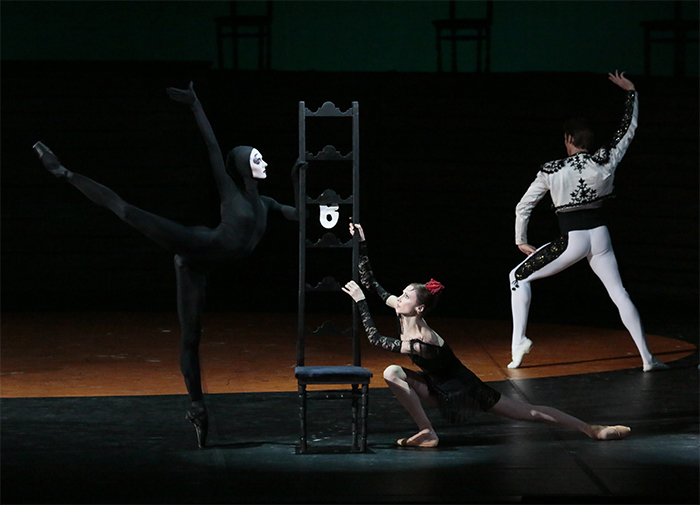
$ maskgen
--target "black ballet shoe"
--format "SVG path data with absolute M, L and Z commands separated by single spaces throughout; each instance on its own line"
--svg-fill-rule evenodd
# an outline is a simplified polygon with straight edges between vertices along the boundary
M 46 145 L 41 142 L 37 142 L 33 147 L 39 158 L 47 169 L 55 176 L 60 178 L 68 176 L 69 172 L 66 168 L 61 165 L 60 162 L 56 156 Z
M 206 410 L 199 408 L 192 408 L 186 412 L 186 419 L 194 425 L 198 442 L 199 448 L 205 448 L 208 432 L 208 418 Z

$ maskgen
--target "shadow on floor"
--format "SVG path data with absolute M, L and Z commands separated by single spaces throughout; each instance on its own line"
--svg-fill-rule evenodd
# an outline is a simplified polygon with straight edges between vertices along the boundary
M 637 369 L 560 377 L 494 382 L 490 384 L 507 396 L 556 407 L 595 424 L 626 424 L 633 428 L 632 436 L 622 441 L 598 442 L 574 432 L 480 414 L 465 426 L 448 426 L 433 409 L 428 411 L 441 438 L 441 447 L 431 450 L 397 448 L 395 439 L 414 433 L 413 423 L 386 388 L 371 387 L 368 453 L 348 454 L 350 407 L 346 402 L 312 402 L 308 413 L 311 454 L 297 455 L 298 415 L 295 393 L 249 393 L 208 395 L 212 424 L 208 448 L 198 450 L 192 428 L 183 418 L 187 402 L 185 395 L 109 397 L 2 399 L 2 503 L 698 503 L 698 354 L 674 363 L 670 371 L 644 374 Z

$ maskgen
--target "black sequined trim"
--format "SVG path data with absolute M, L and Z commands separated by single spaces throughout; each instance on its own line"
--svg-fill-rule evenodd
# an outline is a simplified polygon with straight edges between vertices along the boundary
M 580 174 L 585 169 L 586 161 L 592 157 L 588 152 L 580 152 L 566 158 L 552 161 L 543 164 L 540 168 L 541 171 L 547 174 L 553 174 L 568 166 L 569 166 Z
M 515 276 L 515 280 L 511 289 L 514 290 L 519 287 L 518 281 L 526 279 L 532 274 L 550 263 L 559 257 L 566 249 L 568 245 L 568 235 L 559 238 L 538 251 L 531 256 L 516 269 Z
M 610 158 L 610 150 L 609 146 L 604 146 L 599 149 L 591 158 L 594 162 L 600 165 L 604 165 L 608 163 Z
M 561 159 L 552 161 L 546 163 L 541 166 L 541 171 L 545 173 L 550 174 L 555 173 L 562 169 L 566 164 L 566 159 Z
M 612 146 L 613 147 L 617 145 L 620 142 L 627 132 L 630 126 L 633 116 L 634 110 L 634 106 L 636 91 L 633 90 L 628 92 L 625 104 L 625 110 L 623 115 L 622 124 L 613 137 Z
M 627 132 L 630 126 L 634 113 L 634 105 L 636 93 L 635 89 L 627 92 L 627 96 L 621 125 L 616 132 L 610 144 L 602 147 L 593 155 L 592 160 L 599 164 L 608 164 L 610 157 L 610 151 L 620 142 Z

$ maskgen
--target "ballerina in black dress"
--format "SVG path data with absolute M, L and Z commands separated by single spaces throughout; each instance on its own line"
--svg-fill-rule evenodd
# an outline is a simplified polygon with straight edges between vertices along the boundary
M 507 398 L 483 382 L 456 357 L 447 343 L 433 330 L 429 327 L 424 317 L 437 303 L 444 286 L 432 278 L 427 284 L 413 283 L 406 287 L 400 296 L 391 295 L 378 284 L 373 275 L 368 258 L 364 233 L 361 226 L 350 223 L 350 230 L 353 235 L 356 229 L 360 237 L 360 278 L 364 287 L 377 293 L 385 303 L 396 311 L 400 325 L 400 339 L 386 337 L 379 334 L 371 317 L 363 291 L 354 281 L 349 281 L 342 290 L 352 297 L 358 307 L 364 327 L 370 342 L 386 350 L 408 355 L 414 364 L 421 368 L 420 372 L 397 365 L 390 365 L 384 372 L 384 378 L 390 389 L 416 422 L 419 430 L 414 436 L 398 440 L 398 445 L 417 447 L 437 447 L 439 439 L 423 408 L 423 404 L 438 407 L 445 418 L 450 422 L 456 423 L 465 421 L 475 411 L 487 412 L 512 419 L 545 423 L 581 431 L 593 439 L 604 440 L 622 439 L 628 436 L 631 430 L 624 426 L 612 426 L 592 425 L 554 408 L 546 406 L 537 406 Z
M 267 166 L 258 150 L 248 146 L 239 146 L 230 151 L 225 161 L 210 124 L 190 82 L 188 89 L 167 88 L 168 95 L 174 100 L 190 106 L 208 149 L 210 161 L 221 201 L 220 210 L 221 222 L 215 229 L 202 226 L 186 226 L 142 210 L 124 201 L 112 190 L 86 177 L 66 169 L 50 149 L 39 141 L 33 147 L 46 168 L 56 177 L 64 178 L 95 203 L 111 210 L 120 218 L 175 255 L 174 260 L 177 284 L 177 306 L 181 329 L 180 364 L 191 403 L 186 418 L 195 426 L 199 447 L 205 447 L 208 428 L 208 419 L 202 391 L 199 357 L 199 346 L 207 276 L 214 269 L 251 253 L 265 233 L 268 211 L 273 210 L 280 211 L 288 220 L 298 220 L 298 172 L 302 165 L 298 160 L 291 172 L 295 195 L 295 207 L 281 205 L 273 199 L 259 194 L 257 188 L 258 180 L 265 179 Z M 233 178 L 242 182 L 240 188 L 235 184 Z

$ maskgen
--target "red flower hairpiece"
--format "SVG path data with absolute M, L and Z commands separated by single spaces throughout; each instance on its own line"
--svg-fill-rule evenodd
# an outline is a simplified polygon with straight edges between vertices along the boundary
M 431 278 L 431 280 L 425 284 L 426 288 L 432 293 L 430 294 L 436 295 L 440 293 L 441 291 L 445 289 L 444 285 L 443 285 L 438 281 L 435 280 Z

